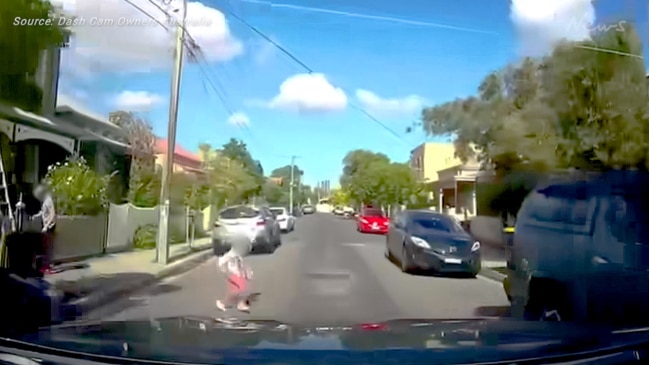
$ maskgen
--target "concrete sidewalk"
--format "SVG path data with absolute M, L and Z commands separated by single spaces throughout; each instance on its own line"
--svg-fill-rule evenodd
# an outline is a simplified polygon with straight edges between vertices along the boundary
M 73 269 L 46 276 L 45 279 L 56 288 L 62 290 L 73 303 L 79 305 L 83 313 L 88 312 L 131 293 L 141 288 L 152 284 L 166 277 L 177 275 L 190 270 L 212 257 L 211 238 L 202 238 L 194 241 L 191 248 L 187 243 L 170 246 L 170 262 L 166 265 L 155 263 L 155 249 L 131 251 L 105 255 L 79 262 L 87 267 L 79 269 Z

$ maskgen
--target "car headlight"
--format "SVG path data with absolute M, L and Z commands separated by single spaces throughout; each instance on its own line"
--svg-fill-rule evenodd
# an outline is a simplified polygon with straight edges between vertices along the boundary
M 427 249 L 430 249 L 430 245 L 423 239 L 419 237 L 413 236 L 412 235 L 411 240 L 416 246 Z
M 479 241 L 475 241 L 472 246 L 471 249 L 472 252 L 475 252 L 479 250 L 481 246 Z

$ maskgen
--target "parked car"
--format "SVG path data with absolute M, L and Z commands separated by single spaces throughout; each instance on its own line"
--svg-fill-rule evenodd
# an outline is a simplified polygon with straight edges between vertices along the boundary
M 582 320 L 586 321 L 599 320 L 613 321 L 631 319 L 634 324 L 648 322 L 649 292 L 649 214 L 647 210 L 649 174 L 636 171 L 615 171 L 599 175 L 558 180 L 539 186 L 526 197 L 517 216 L 508 263 L 508 278 L 505 289 L 512 303 L 512 314 L 516 317 L 549 321 Z
M 389 224 L 389 218 L 385 216 L 385 215 L 381 209 L 369 207 L 364 207 L 360 212 L 357 221 L 357 231 L 364 233 L 378 233 L 385 234 L 388 232 Z
M 405 210 L 397 214 L 391 222 L 391 226 L 386 238 L 386 257 L 397 259 L 403 272 L 409 272 L 416 269 L 443 272 L 467 273 L 475 277 L 481 269 L 480 243 L 472 238 L 455 219 L 444 214 L 426 210 Z
M 212 233 L 212 244 L 215 255 L 221 255 L 228 251 L 234 244 L 241 244 L 246 243 L 250 245 L 250 250 L 254 252 L 265 252 L 272 253 L 275 249 L 281 245 L 281 236 L 279 223 L 275 219 L 273 214 L 267 207 L 258 207 L 246 205 L 239 205 L 226 208 L 220 212 L 216 221 L 215 221 Z
M 274 213 L 277 221 L 282 232 L 289 232 L 294 230 L 296 219 L 293 215 L 288 212 L 288 209 L 281 207 L 271 207 L 270 209 L 272 213 Z
M 302 213 L 306 215 L 315 213 L 315 207 L 311 205 L 304 205 L 302 208 Z
M 344 213 L 344 208 L 341 206 L 335 206 L 332 212 L 335 215 L 343 215 Z

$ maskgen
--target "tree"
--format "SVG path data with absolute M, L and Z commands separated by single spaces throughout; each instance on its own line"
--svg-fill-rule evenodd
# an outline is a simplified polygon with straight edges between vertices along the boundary
M 520 191 L 535 185 L 529 178 L 534 174 L 572 167 L 599 171 L 614 168 L 636 168 L 647 169 L 649 164 L 649 119 L 648 88 L 641 41 L 633 27 L 627 27 L 623 33 L 614 29 L 593 34 L 591 40 L 580 42 L 565 42 L 558 45 L 549 56 L 539 59 L 526 59 L 490 74 L 480 84 L 476 95 L 424 109 L 422 113 L 422 125 L 426 133 L 434 135 L 454 134 L 457 155 L 464 160 L 474 154 L 481 161 L 495 168 L 499 178 L 508 180 L 506 186 L 501 186 L 501 195 L 515 191 L 517 196 L 526 196 Z M 517 201 L 511 206 L 497 208 L 518 211 L 520 199 L 498 198 L 499 194 L 493 194 L 493 201 Z
M 412 201 L 416 201 L 418 196 L 424 193 L 423 185 L 419 183 L 411 169 L 407 164 L 391 162 L 388 157 L 383 154 L 364 150 L 356 150 L 348 153 L 343 161 L 344 165 L 341 181 L 341 186 L 349 201 L 359 204 L 394 205 L 406 204 Z
M 154 134 L 153 129 L 149 122 L 133 113 L 124 111 L 117 111 L 109 114 L 109 121 L 114 124 L 120 127 L 124 130 L 124 142 L 129 144 L 131 151 L 131 162 L 129 174 L 129 184 L 128 201 L 137 206 L 142 207 L 152 207 L 158 205 L 161 185 L 161 175 L 156 171 L 155 164 L 156 157 L 155 152 L 156 138 Z
M 254 160 L 247 148 L 246 144 L 239 140 L 231 138 L 230 141 L 223 145 L 219 153 L 232 161 L 238 162 L 249 175 L 254 183 L 251 185 L 249 190 L 243 191 L 241 196 L 244 200 L 248 200 L 254 196 L 259 195 L 265 182 L 265 178 L 263 174 L 263 168 L 261 164 L 258 160 Z
M 38 68 L 41 52 L 52 46 L 59 46 L 64 42 L 66 29 L 59 27 L 57 21 L 41 23 L 36 20 L 56 19 L 58 16 L 50 2 L 41 0 L 0 1 L 0 12 L 4 20 L 0 25 L 0 52 L 3 56 L 0 62 L 0 100 L 30 111 L 40 111 L 43 92 L 33 79 Z M 31 23 L 15 25 L 16 19 Z
M 269 204 L 276 205 L 286 204 L 288 201 L 287 195 L 283 188 L 271 181 L 269 181 L 264 184 L 262 191 L 262 195 Z

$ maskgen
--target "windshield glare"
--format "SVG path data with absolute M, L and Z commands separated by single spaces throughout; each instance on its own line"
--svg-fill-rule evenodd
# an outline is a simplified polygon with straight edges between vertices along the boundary
M 649 328 L 649 0 L 319 0 L 0 0 L 0 115 L 0 301 L 0 342 L 5 319 L 38 328 L 81 320 L 113 321 L 193 316 L 209 319 L 201 342 L 189 331 L 178 336 L 132 339 L 139 331 L 89 339 L 81 348 L 119 343 L 189 353 L 193 343 L 248 348 L 274 341 L 296 347 L 300 336 L 278 339 L 280 331 L 225 324 L 272 320 L 302 327 L 320 341 L 324 335 L 312 328 L 349 327 L 323 345 L 343 347 L 366 340 L 372 349 L 402 351 L 397 335 L 421 334 L 409 326 L 384 328 L 382 320 L 406 318 L 425 322 L 470 319 L 474 343 L 457 340 L 462 330 L 435 332 L 437 324 L 414 345 L 446 361 L 446 350 L 471 351 L 481 346 L 510 355 L 506 342 L 530 336 L 484 334 L 481 322 L 519 322 L 508 331 L 534 325 L 564 335 L 551 321 Z M 314 356 L 323 362 L 343 357 Z M 262 364 L 284 362 L 249 358 Z M 379 352 L 375 361 L 393 359 Z M 494 341 L 480 344 L 480 335 Z

